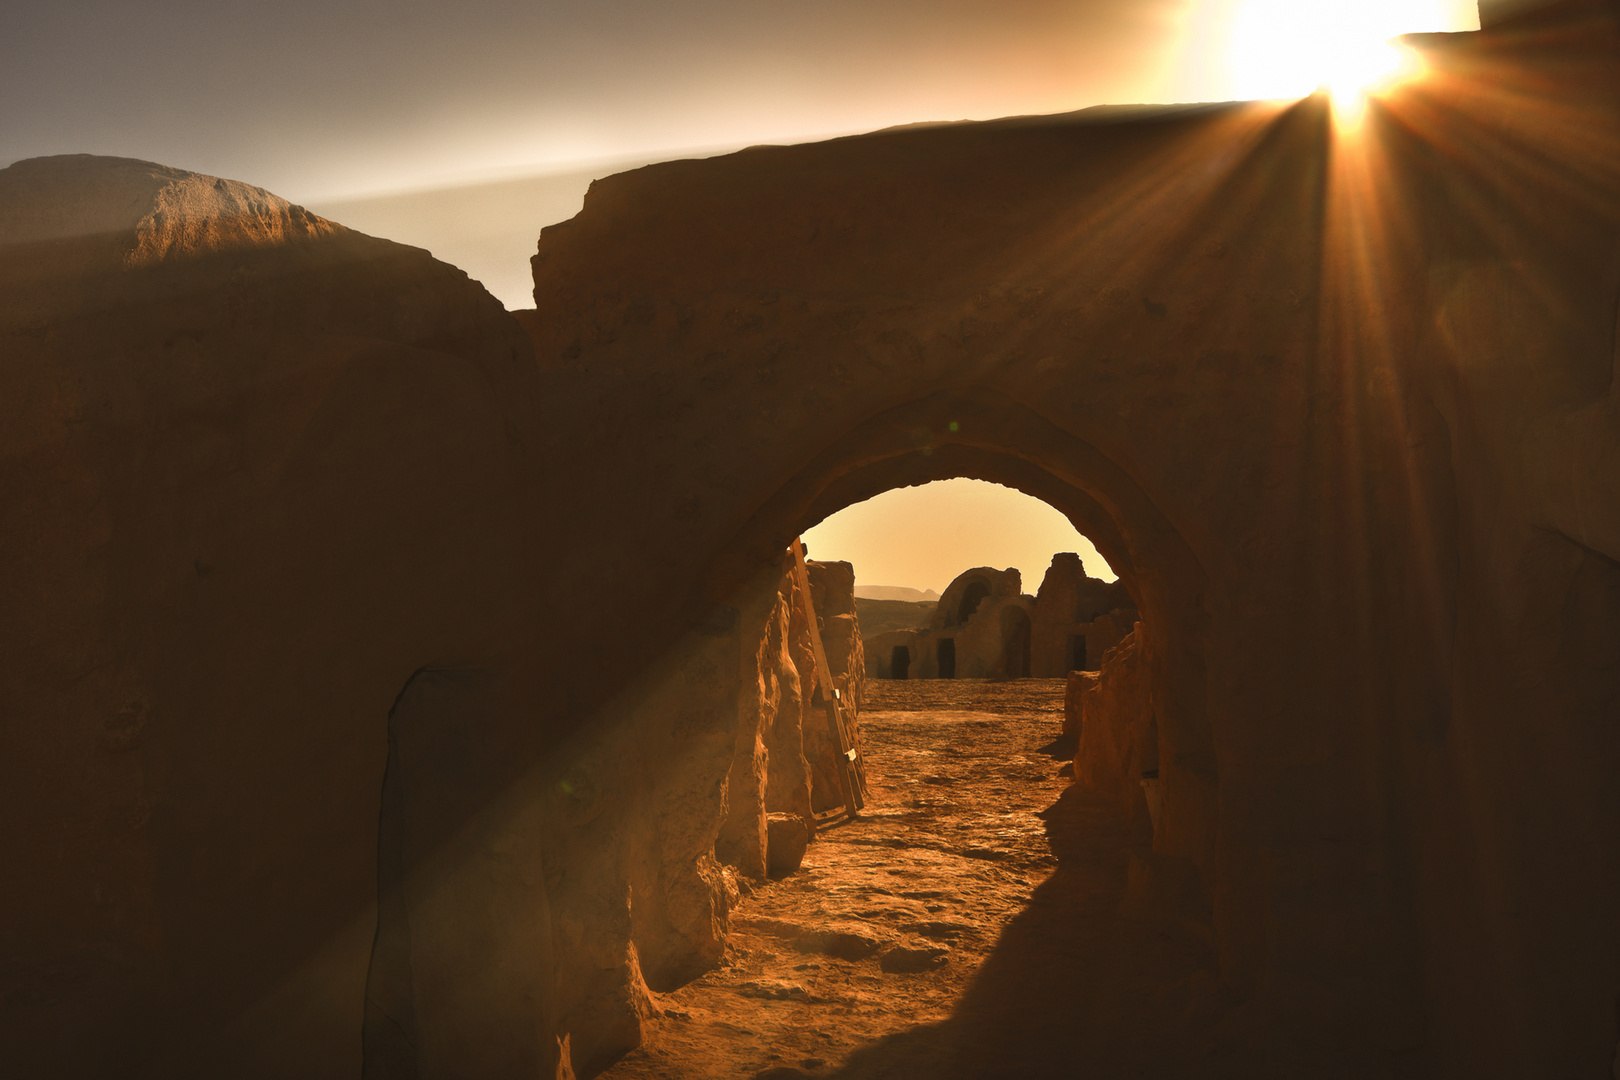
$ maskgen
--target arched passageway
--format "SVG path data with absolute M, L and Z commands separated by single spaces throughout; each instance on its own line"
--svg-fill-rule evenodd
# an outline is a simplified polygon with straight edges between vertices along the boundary
M 1072 635 L 1069 640 L 1069 669 L 1076 671 L 1088 670 L 1088 645 L 1086 635 Z
M 1204 868 L 1213 857 L 1218 824 L 1219 786 L 1206 700 L 1205 619 L 1195 600 L 1206 587 L 1204 571 L 1190 548 L 1136 483 L 1095 449 L 990 389 L 971 396 L 933 395 L 872 416 L 834 441 L 762 506 L 710 568 L 709 582 L 731 573 L 755 551 L 763 563 L 779 537 L 790 537 L 847 506 L 893 488 L 964 476 L 1010 486 L 1057 508 L 1095 545 L 1133 597 L 1145 625 L 1152 628 L 1141 659 L 1158 710 L 1166 789 L 1174 792 L 1153 845 L 1159 853 Z M 950 656 L 928 657 L 938 678 L 959 661 L 956 643 L 935 645 Z M 1012 664 L 1027 671 L 1022 641 Z M 917 446 L 917 431 L 930 432 L 928 445 Z M 996 658 L 1002 669 L 984 674 L 1006 674 L 1006 654 Z
M 1414 742 L 1450 709 L 1452 607 L 1457 519 L 1452 372 L 1484 370 L 1458 358 L 1497 355 L 1482 332 L 1496 278 L 1467 271 L 1479 230 L 1453 213 L 1467 202 L 1411 127 L 1373 119 L 1390 178 L 1382 190 L 1362 190 L 1320 98 L 1287 108 L 1251 106 L 913 131 L 648 170 L 598 186 L 575 222 L 545 234 L 536 263 L 538 344 L 561 386 L 609 387 L 632 401 L 581 453 L 622 459 L 620 497 L 692 514 L 680 553 L 664 552 L 690 606 L 669 624 L 689 626 L 738 602 L 792 536 L 846 505 L 890 488 L 956 475 L 1002 482 L 1056 505 L 1095 541 L 1135 597 L 1151 641 L 1140 661 L 1158 716 L 1160 818 L 1154 853 L 1186 861 L 1212 904 L 1223 979 L 1246 995 L 1266 987 L 1329 986 L 1310 1008 L 1314 1032 L 1416 995 L 1449 1015 L 1458 999 L 1427 991 L 1415 938 L 1427 940 L 1440 970 L 1475 964 L 1451 930 L 1402 898 L 1424 893 L 1469 907 L 1468 889 L 1433 875 L 1414 821 L 1452 837 L 1473 818 L 1414 778 L 1451 767 Z M 1578 323 L 1609 342 L 1613 316 L 1592 294 L 1573 321 L 1525 317 L 1549 343 Z M 1446 223 L 1381 248 L 1354 230 L 1378 221 Z M 664 466 L 618 449 L 647 439 L 693 448 L 692 458 Z M 1493 201 L 1530 247 L 1551 233 Z M 727 416 L 723 438 L 699 430 L 702 415 Z M 1393 1019 L 1379 1029 L 1388 1046 L 1411 1037 Z M 1595 241 L 1580 265 L 1607 266 L 1607 248 Z M 1620 948 L 1589 909 L 1582 924 Z
M 630 1055 L 608 1072 L 616 1080 L 713 1073 L 748 1075 L 770 1060 L 827 1062 L 917 1023 L 935 1001 L 961 999 L 981 962 L 1026 963 L 1031 957 L 1021 944 L 1015 961 L 999 950 L 1011 916 L 1031 902 L 1030 885 L 1048 877 L 1054 859 L 1048 821 L 1054 814 L 1100 849 L 1076 878 L 1109 883 L 1096 896 L 1077 889 L 1066 898 L 1082 909 L 1123 902 L 1125 852 L 1130 847 L 1146 867 L 1154 836 L 1138 776 L 1158 750 L 1133 747 L 1116 787 L 1134 795 L 1141 812 L 1122 812 L 1110 792 L 1086 790 L 1089 824 L 1069 823 L 1076 802 L 1055 806 L 1074 769 L 1075 745 L 1058 737 L 1065 724 L 1065 679 L 1028 680 L 1034 597 L 1020 593 L 1020 570 L 968 570 L 952 582 L 933 611 L 934 622 L 957 634 L 928 640 L 954 656 L 920 679 L 872 681 L 877 669 L 891 676 L 905 669 L 901 645 L 873 657 L 858 707 L 859 751 L 873 788 L 860 818 L 823 824 L 796 872 L 757 886 L 733 910 L 732 948 L 750 959 L 743 970 L 725 966 L 688 985 L 667 988 L 663 1004 L 681 1017 L 678 1022 L 650 1021 L 648 1048 Z M 1099 985 L 1140 976 L 1129 956 L 1142 942 L 1115 924 L 1074 914 L 1043 929 L 1055 941 L 1067 941 L 1078 927 L 1089 952 L 1102 940 L 1132 944 L 1091 958 L 1091 978 Z M 739 732 L 727 800 L 753 798 L 757 738 L 767 739 L 766 762 L 782 756 L 780 705 L 770 717 Z M 1090 613 L 1088 588 L 1074 588 L 1073 555 L 1046 556 L 1060 602 L 1069 618 Z M 875 976 L 885 1006 L 830 1023 L 841 1002 Z M 963 672 L 963 637 L 979 630 L 998 641 L 987 670 Z M 1212 968 L 1211 954 L 1205 946 L 1175 952 L 1165 986 Z M 996 1042 L 975 1025 L 952 1037 L 981 1059 Z M 742 682 L 761 685 L 760 701 L 782 701 L 770 684 L 773 660 Z M 845 551 L 818 538 L 809 545 L 821 560 L 839 560 Z M 764 986 L 796 1003 L 788 1009 L 754 997 Z M 966 623 L 954 623 L 966 594 L 978 607 Z M 1177 908 L 1207 922 L 1207 899 Z M 1025 1008 L 1034 989 L 1030 983 L 1008 996 Z M 848 562 L 813 568 L 851 577 Z M 915 1062 L 909 1075 L 929 1076 L 928 1066 Z M 851 588 L 864 578 L 855 560 Z M 1159 1047 L 1160 1057 L 1175 1058 L 1180 1051 Z

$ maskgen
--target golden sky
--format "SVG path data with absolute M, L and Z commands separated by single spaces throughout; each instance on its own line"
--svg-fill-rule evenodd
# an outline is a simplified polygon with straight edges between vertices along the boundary
M 275 162 L 233 162 L 245 150 L 199 128 L 188 158 L 141 150 L 139 133 L 120 130 L 112 152 L 152 155 L 171 163 L 252 180 L 353 228 L 427 248 L 481 281 L 510 308 L 531 307 L 528 259 L 541 226 L 573 216 L 591 179 L 668 157 L 726 151 L 757 141 L 795 141 L 916 121 L 1064 111 L 1096 104 L 1301 96 L 1334 76 L 1380 60 L 1383 40 L 1398 33 L 1471 29 L 1478 24 L 1472 0 L 1041 0 L 728 5 L 717 0 L 665 4 L 642 20 L 621 0 L 587 6 L 552 5 L 543 19 L 528 8 L 466 86 L 455 86 L 449 96 L 466 102 L 462 114 L 416 101 L 426 80 L 380 112 L 373 128 L 342 111 L 321 119 Z M 481 40 L 479 0 L 438 51 L 453 52 Z M 524 40 L 535 53 L 514 72 L 484 70 Z M 569 80 L 530 69 L 548 55 L 575 73 Z M 365 46 L 347 66 L 364 69 L 374 48 Z
M 964 571 L 979 566 L 1020 569 L 1025 593 L 1035 594 L 1054 552 L 1078 552 L 1088 574 L 1108 581 L 1117 577 L 1091 545 L 1058 510 L 1030 496 L 994 483 L 960 478 L 890 491 L 841 511 L 805 533 L 809 558 L 853 563 L 857 585 L 891 585 L 943 592 L 952 579 Z
M 284 0 L 272 6 L 235 0 L 56 0 L 50 4 L 12 5 L 0 43 L 0 162 L 51 153 L 86 152 L 134 156 L 254 183 L 302 203 L 469 183 L 629 158 L 645 160 L 766 141 L 796 141 L 923 120 L 977 119 L 1072 110 L 1095 104 L 1211 100 L 1308 92 L 1324 51 L 1353 39 L 1422 30 L 1462 30 L 1477 26 L 1472 0 L 461 0 Z

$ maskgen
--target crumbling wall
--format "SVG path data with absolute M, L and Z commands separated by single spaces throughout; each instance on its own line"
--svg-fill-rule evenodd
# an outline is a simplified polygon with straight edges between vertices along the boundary
M 1096 686 L 1099 676 L 1098 671 L 1070 671 L 1066 678 L 1065 691 L 1064 719 L 1062 729 L 1062 736 L 1078 738 L 1080 731 L 1083 712 L 1083 695 L 1089 690 Z
M 1016 677 L 1024 673 L 1023 656 L 1015 659 L 1013 672 L 1008 670 L 1007 643 L 1010 625 L 1022 615 L 1026 632 L 1033 600 L 1022 594 L 1019 570 L 978 567 L 960 573 L 948 586 L 933 609 L 927 629 L 880 634 L 879 652 L 867 651 L 866 672 L 872 677 L 892 677 L 890 666 L 894 644 L 903 645 L 911 652 L 907 678 L 971 678 Z M 954 670 L 948 675 L 941 671 L 941 642 L 949 642 Z
M 540 486 L 535 448 L 550 424 L 528 336 L 480 286 L 423 251 L 357 234 L 249 185 L 133 160 L 76 155 L 17 163 L 0 171 L 0 555 L 0 713 L 7 717 L 0 763 L 0 849 L 18 887 L 0 890 L 4 1068 L 12 1076 L 217 1075 L 226 1059 L 240 1076 L 359 1076 L 366 987 L 377 929 L 379 834 L 392 707 L 416 672 L 441 665 L 496 670 L 552 650 L 534 610 L 512 600 L 542 590 L 539 502 L 511 495 Z M 512 821 L 537 821 L 535 800 L 514 794 L 558 724 L 556 701 L 537 697 L 520 707 L 477 712 L 479 742 L 433 764 L 437 834 L 462 851 L 485 851 Z M 495 1052 L 490 1023 L 514 1014 L 495 997 L 555 980 L 546 951 L 514 937 L 506 975 L 467 982 L 488 992 L 484 1037 Z M 531 1017 L 501 1037 L 526 1041 L 529 1062 L 557 1059 L 550 1018 L 537 1028 Z M 417 925 L 425 974 L 454 954 L 443 920 Z M 410 837 L 394 845 L 410 861 L 412 890 L 435 865 Z M 492 884 L 503 858 L 491 854 L 483 874 L 445 869 L 442 881 Z M 534 903 L 533 880 L 512 883 L 513 903 Z M 517 862 L 536 850 L 528 838 L 505 847 Z M 507 806 L 506 817 L 477 815 L 492 802 Z
M 890 631 L 871 637 L 862 637 L 866 655 L 865 674 L 868 679 L 892 679 L 901 677 L 901 673 L 894 667 L 894 650 L 898 647 L 905 650 L 904 677 L 908 678 L 919 677 L 913 669 L 922 653 L 922 644 L 927 632 L 919 629 L 904 629 Z
M 1148 669 L 1143 625 L 1138 622 L 1132 632 L 1105 656 L 1095 679 L 1069 680 L 1068 693 L 1077 695 L 1079 740 L 1074 760 L 1075 782 L 1116 803 L 1135 828 L 1152 827 L 1142 780 L 1158 780 L 1159 748 Z
M 806 837 L 815 835 L 815 814 L 844 805 L 836 747 L 816 683 L 809 625 L 789 554 L 757 651 L 746 657 L 735 753 L 727 780 L 727 818 L 716 842 L 716 855 L 724 863 L 753 878 L 765 877 L 771 864 L 769 815 L 790 815 L 800 820 Z M 830 671 L 839 694 L 846 728 L 860 753 L 858 716 L 865 675 L 864 664 L 851 662 L 865 655 L 853 602 L 854 572 L 849 563 L 806 563 L 814 607 Z M 791 836 L 778 828 L 777 837 Z
M 1056 553 L 1036 597 L 1021 594 L 1021 579 L 1017 570 L 971 569 L 955 578 L 933 610 L 928 629 L 892 631 L 867 640 L 866 667 L 870 677 L 893 678 L 893 650 L 897 645 L 909 650 L 908 678 L 941 678 L 940 641 L 950 640 L 956 678 L 1064 677 L 1073 667 L 1075 639 L 1085 641 L 1085 667 L 1095 669 L 1104 653 L 1118 644 L 1136 620 L 1137 610 L 1124 583 L 1090 579 L 1076 553 Z M 968 619 L 961 619 L 963 595 L 976 584 L 982 587 L 982 598 Z
M 811 771 L 805 755 L 803 681 L 794 655 L 809 656 L 808 625 L 803 616 L 790 554 L 780 580 L 757 652 L 746 657 L 741 700 L 742 716 L 737 735 L 736 752 L 727 780 L 727 820 L 716 843 L 717 858 L 753 879 L 766 877 L 768 864 L 768 814 L 790 814 L 800 818 L 808 832 L 813 832 Z
M 1077 553 L 1055 553 L 1041 583 L 1033 610 L 1032 675 L 1045 678 L 1065 677 L 1071 670 L 1096 670 L 1106 652 L 1117 644 L 1136 622 L 1137 613 L 1134 602 L 1121 581 L 1107 582 L 1088 576 Z M 1076 667 L 1074 641 L 1083 637 L 1085 645 L 1085 661 Z

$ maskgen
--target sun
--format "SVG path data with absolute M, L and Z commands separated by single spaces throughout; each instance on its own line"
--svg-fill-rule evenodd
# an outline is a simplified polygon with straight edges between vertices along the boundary
M 1325 89 L 1331 93 L 1340 116 L 1358 115 L 1368 96 L 1421 73 L 1417 54 L 1390 39 L 1405 33 L 1472 28 L 1461 24 L 1465 14 L 1454 0 L 1241 0 L 1230 25 L 1230 64 L 1236 97 L 1250 99 L 1295 98 Z
M 1341 120 L 1360 120 L 1369 96 L 1388 90 L 1402 82 L 1422 74 L 1422 60 L 1416 52 L 1390 41 L 1381 41 L 1362 48 L 1344 48 L 1328 59 L 1324 66 L 1325 77 L 1318 87 L 1330 92 L 1335 109 Z

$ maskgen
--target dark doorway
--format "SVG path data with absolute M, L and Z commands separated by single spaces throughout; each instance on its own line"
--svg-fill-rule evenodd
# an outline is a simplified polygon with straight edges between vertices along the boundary
M 1029 676 L 1031 663 L 1031 624 L 1028 616 L 1021 610 L 1015 608 L 1007 611 L 1003 618 L 1003 672 L 1006 678 L 1025 678 Z
M 976 611 L 984 599 L 988 597 L 990 592 L 989 584 L 977 580 L 970 583 L 964 591 L 958 610 L 956 623 L 965 623 Z
M 511 784 L 513 754 L 494 733 L 519 730 L 500 709 L 493 678 L 476 670 L 423 668 L 410 678 L 389 711 L 378 829 L 377 924 L 366 982 L 360 1037 L 363 1080 L 384 1080 L 445 1075 L 555 1075 L 556 1050 L 535 1037 L 534 1016 L 544 1008 L 553 969 L 550 934 L 535 931 L 551 919 L 543 877 L 511 873 L 508 865 L 538 867 L 544 826 L 533 816 L 543 804 L 534 799 L 511 816 L 487 816 L 488 793 Z M 468 911 L 485 913 L 482 922 L 463 917 Z M 446 860 L 446 849 L 461 853 Z
M 1082 671 L 1087 670 L 1087 654 L 1086 637 L 1082 635 L 1071 635 L 1070 640 L 1070 660 L 1069 671 Z
M 904 680 L 909 677 L 910 652 L 908 647 L 899 645 L 893 647 L 890 666 L 891 679 Z
M 955 678 L 956 660 L 954 638 L 943 638 L 938 641 L 937 646 L 938 678 Z

